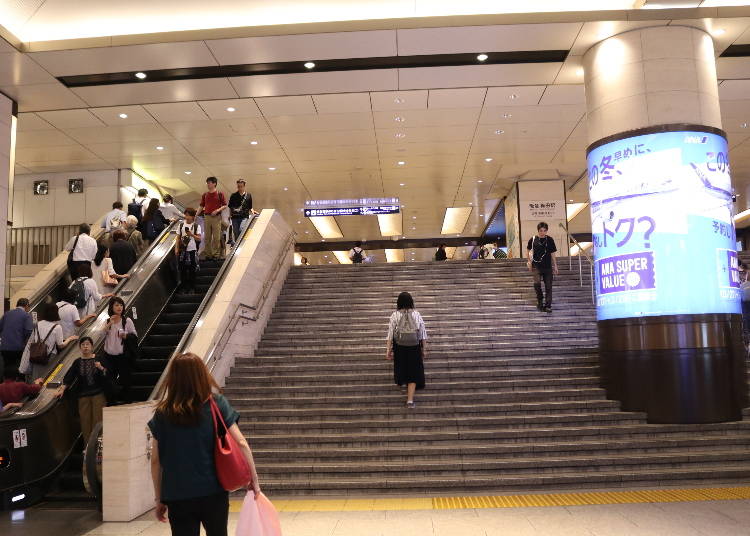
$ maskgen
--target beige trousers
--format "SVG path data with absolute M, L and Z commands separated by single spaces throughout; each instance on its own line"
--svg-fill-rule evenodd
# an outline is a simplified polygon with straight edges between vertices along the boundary
M 84 441 L 84 446 L 88 441 L 93 429 L 97 424 L 103 420 L 103 409 L 106 405 L 106 398 L 102 393 L 96 395 L 80 397 L 78 400 L 78 405 L 81 429 Z

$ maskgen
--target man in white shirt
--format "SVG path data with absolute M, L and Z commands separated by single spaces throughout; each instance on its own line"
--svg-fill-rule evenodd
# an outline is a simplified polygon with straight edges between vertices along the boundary
M 190 294 L 195 292 L 196 271 L 198 266 L 198 256 L 196 240 L 201 241 L 201 227 L 195 220 L 197 210 L 191 207 L 185 209 L 185 221 L 179 225 L 178 232 L 178 238 L 175 247 L 175 254 L 178 260 L 182 292 Z
M 179 219 L 183 219 L 184 217 L 183 213 L 178 210 L 173 203 L 173 197 L 168 194 L 163 196 L 163 203 L 160 208 L 160 211 L 165 218 L 171 221 L 175 221 Z
M 147 208 L 150 202 L 150 198 L 148 197 L 148 193 L 147 189 L 143 188 L 138 190 L 136 198 L 133 199 L 133 202 L 140 205 L 141 211 L 141 218 L 145 213 Z M 129 208 L 129 214 L 131 213 Z
M 90 236 L 90 226 L 84 223 L 79 226 L 79 234 L 71 238 L 64 249 L 72 253 L 68 259 L 68 268 L 72 280 L 78 277 L 78 267 L 83 264 L 90 264 L 94 259 L 98 250 L 96 240 Z
M 56 303 L 60 320 L 60 324 L 63 330 L 63 338 L 67 338 L 76 334 L 76 329 L 89 320 L 97 316 L 93 314 L 88 315 L 81 319 L 78 310 L 75 305 L 76 297 L 76 293 L 69 288 L 63 297 L 62 301 Z
M 124 226 L 127 213 L 122 210 L 123 206 L 121 202 L 117 201 L 112 204 L 112 210 L 106 214 L 102 222 L 101 227 L 104 228 L 106 233 L 111 233 L 116 229 Z

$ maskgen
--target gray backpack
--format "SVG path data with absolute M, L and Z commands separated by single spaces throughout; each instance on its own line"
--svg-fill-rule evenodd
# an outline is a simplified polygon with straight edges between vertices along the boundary
M 394 339 L 395 343 L 400 346 L 410 347 L 419 346 L 419 332 L 417 323 L 413 320 L 411 311 L 406 311 L 401 313 L 401 315 L 396 326 L 396 331 Z

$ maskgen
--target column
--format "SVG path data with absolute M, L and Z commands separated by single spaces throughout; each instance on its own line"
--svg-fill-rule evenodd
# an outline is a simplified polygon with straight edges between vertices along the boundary
M 651 423 L 706 423 L 741 419 L 741 409 L 748 404 L 743 344 L 741 340 L 741 311 L 738 267 L 733 220 L 733 202 L 727 142 L 721 124 L 713 42 L 709 34 L 692 27 L 666 26 L 646 28 L 621 34 L 594 45 L 584 56 L 589 144 L 587 155 L 595 266 L 602 383 L 609 398 L 621 401 L 624 410 L 646 412 Z
M 8 230 L 12 220 L 12 203 L 15 160 L 15 149 L 17 114 L 17 103 L 4 95 L 0 93 L 0 290 L 4 300 L 9 290 L 9 283 L 10 270 L 8 262 L 7 245 Z

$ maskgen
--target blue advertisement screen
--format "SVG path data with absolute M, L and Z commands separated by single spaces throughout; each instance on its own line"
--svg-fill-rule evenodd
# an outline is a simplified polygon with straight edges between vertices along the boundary
M 593 149 L 587 156 L 591 207 L 598 320 L 644 316 L 741 312 L 739 271 L 732 211 L 732 192 L 727 143 L 724 137 L 706 132 L 681 131 L 648 134 L 615 141 Z

